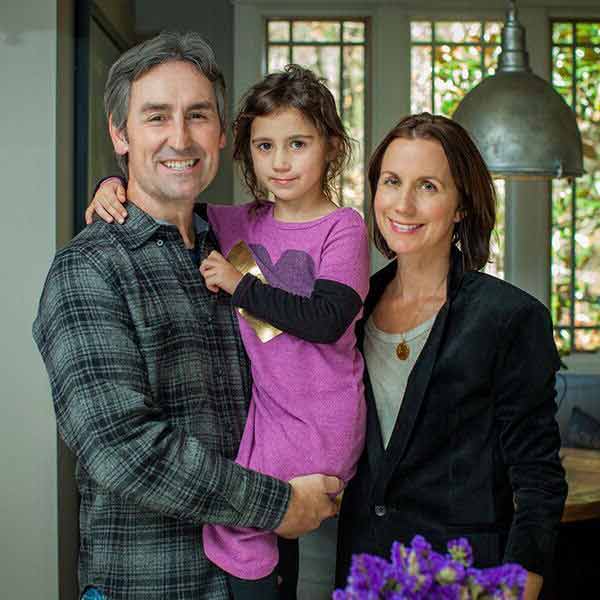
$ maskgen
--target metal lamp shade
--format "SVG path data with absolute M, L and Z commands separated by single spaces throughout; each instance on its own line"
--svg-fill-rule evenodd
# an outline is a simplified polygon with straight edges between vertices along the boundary
M 583 174 L 582 147 L 581 137 L 577 124 L 575 114 L 550 84 L 531 72 L 525 45 L 525 31 L 517 19 L 515 5 L 512 1 L 502 35 L 502 52 L 496 74 L 485 79 L 464 97 L 453 116 L 474 138 L 490 170 L 494 175 L 527 178 L 577 177 Z

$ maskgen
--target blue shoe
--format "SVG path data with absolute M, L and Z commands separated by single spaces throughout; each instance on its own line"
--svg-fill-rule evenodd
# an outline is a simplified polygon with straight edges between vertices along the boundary
M 86 589 L 81 597 L 81 600 L 106 600 L 104 595 L 101 591 L 94 587 L 88 587 Z

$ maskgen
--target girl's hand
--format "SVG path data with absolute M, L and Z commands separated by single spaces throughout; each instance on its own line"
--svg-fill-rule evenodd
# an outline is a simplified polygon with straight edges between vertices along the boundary
M 127 216 L 127 210 L 121 205 L 127 201 L 126 192 L 119 178 L 114 177 L 104 181 L 99 188 L 85 212 L 85 223 L 89 225 L 93 220 L 93 214 L 95 213 L 106 222 L 111 223 L 115 220 L 119 223 L 122 224 Z
M 199 268 L 200 272 L 204 278 L 206 286 L 211 292 L 218 292 L 220 289 L 232 295 L 243 276 L 243 275 L 218 252 L 212 251 L 207 258 L 203 260 Z

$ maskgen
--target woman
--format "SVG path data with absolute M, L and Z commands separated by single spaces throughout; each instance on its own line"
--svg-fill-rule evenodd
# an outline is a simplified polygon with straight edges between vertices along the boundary
M 367 444 L 357 472 L 345 493 L 339 522 L 337 584 L 344 587 L 352 554 L 366 552 L 387 556 L 394 539 L 408 544 L 414 535 L 422 534 L 440 551 L 448 539 L 467 537 L 473 548 L 476 566 L 483 567 L 515 561 L 529 570 L 525 598 L 537 598 L 543 575 L 550 562 L 567 489 L 558 454 L 560 439 L 555 419 L 554 382 L 559 363 L 548 312 L 540 302 L 510 284 L 479 272 L 489 260 L 489 242 L 495 219 L 495 196 L 491 177 L 474 143 L 456 122 L 425 113 L 402 119 L 377 148 L 370 162 L 369 177 L 374 217 L 374 240 L 381 253 L 395 260 L 371 278 L 371 287 L 358 335 L 365 356 L 368 412 Z

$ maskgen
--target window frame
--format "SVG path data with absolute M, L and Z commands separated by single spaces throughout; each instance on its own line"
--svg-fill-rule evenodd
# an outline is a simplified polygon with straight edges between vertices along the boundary
M 570 231 L 569 241 L 570 245 L 570 257 L 571 265 L 569 279 L 569 325 L 554 324 L 554 332 L 568 331 L 570 338 L 571 353 L 577 355 L 594 354 L 594 351 L 578 350 L 572 350 L 575 343 L 575 332 L 585 330 L 600 330 L 600 324 L 588 326 L 575 325 L 576 307 L 576 285 L 577 281 L 576 268 L 577 247 L 576 240 L 577 231 L 575 226 L 577 221 L 577 180 L 575 179 L 569 182 L 571 200 L 569 225 Z M 557 47 L 564 47 L 573 50 L 573 65 L 574 73 L 571 81 L 572 95 L 571 109 L 576 110 L 576 95 L 577 79 L 575 75 L 577 64 L 576 49 L 583 47 L 598 47 L 600 44 L 587 45 L 577 43 L 576 34 L 576 25 L 582 23 L 598 23 L 600 19 L 555 18 L 549 18 L 549 32 L 551 43 L 551 59 L 553 64 L 553 50 Z M 573 41 L 569 43 L 555 43 L 553 39 L 553 28 L 556 23 L 568 23 L 572 26 Z M 552 269 L 550 275 L 551 283 L 553 280 Z M 554 231 L 554 217 L 551 230 Z M 554 205 L 554 196 L 552 200 Z

